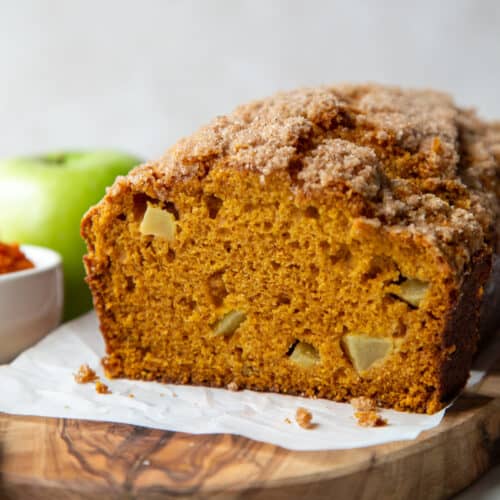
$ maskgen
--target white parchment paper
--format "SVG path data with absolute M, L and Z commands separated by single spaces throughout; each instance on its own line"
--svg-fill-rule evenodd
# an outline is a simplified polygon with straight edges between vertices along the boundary
M 105 350 L 95 314 L 91 312 L 74 321 L 60 327 L 33 347 L 23 353 L 9 365 L 0 365 L 0 385 L 2 392 L 0 411 L 13 414 L 84 419 L 133 424 L 146 427 L 197 434 L 212 433 L 232 433 L 295 450 L 318 450 L 354 448 L 401 440 L 416 438 L 420 432 L 438 425 L 444 416 L 445 410 L 430 416 L 382 410 L 382 416 L 389 421 L 387 427 L 363 428 L 356 424 L 351 405 L 328 401 L 249 391 L 231 392 L 226 390 L 123 380 L 106 380 L 100 362 Z M 96 394 L 94 384 L 76 384 L 73 375 L 82 364 L 89 364 L 109 387 L 113 394 Z M 306 430 L 296 424 L 294 416 L 298 406 L 304 406 L 313 413 L 313 421 L 318 425 L 312 430 Z M 474 371 L 471 380 L 476 384 L 484 374 L 483 369 Z

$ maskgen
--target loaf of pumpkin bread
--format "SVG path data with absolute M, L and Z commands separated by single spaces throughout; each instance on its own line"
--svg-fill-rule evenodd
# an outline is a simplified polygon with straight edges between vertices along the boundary
M 432 413 L 443 407 L 465 385 L 479 338 L 478 327 L 482 296 L 496 248 L 499 185 L 500 127 L 480 120 L 472 111 L 459 109 L 447 95 L 433 91 L 408 90 L 378 85 L 345 85 L 290 91 L 240 107 L 177 143 L 160 160 L 137 167 L 128 176 L 118 178 L 101 202 L 89 210 L 82 221 L 82 233 L 89 250 L 83 261 L 108 352 L 103 362 L 107 376 L 296 394 L 345 401 L 358 396 L 374 397 L 382 407 Z

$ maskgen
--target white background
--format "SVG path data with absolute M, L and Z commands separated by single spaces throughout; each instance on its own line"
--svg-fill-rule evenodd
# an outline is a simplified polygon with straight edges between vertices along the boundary
M 432 86 L 452 92 L 460 104 L 477 107 L 484 116 L 500 119 L 500 2 L 493 0 L 346 1 L 208 0 L 203 1 L 127 0 L 0 0 L 0 157 L 61 148 L 109 146 L 124 149 L 147 158 L 158 156 L 172 143 L 217 115 L 228 111 L 241 102 L 267 95 L 279 89 L 342 81 L 374 81 L 398 83 L 408 86 Z
M 342 81 L 378 81 L 413 86 L 432 86 L 451 92 L 461 105 L 477 107 L 484 117 L 500 119 L 500 0 L 346 1 L 213 0 L 209 1 L 123 0 L 0 0 L 0 157 L 67 148 L 115 147 L 149 158 L 157 156 L 182 135 L 186 135 L 215 115 L 229 111 L 238 103 L 266 95 L 280 89 Z M 494 473 L 460 498 L 500 498 L 500 484 Z

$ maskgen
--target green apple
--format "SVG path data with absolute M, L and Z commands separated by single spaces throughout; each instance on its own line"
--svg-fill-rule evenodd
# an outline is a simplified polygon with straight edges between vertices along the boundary
M 80 220 L 89 207 L 99 201 L 105 193 L 105 188 L 111 185 L 117 176 L 125 174 L 134 166 L 140 162 L 138 158 L 122 153 L 110 151 L 95 151 L 93 152 L 65 152 L 0 161 L 0 241 L 39 245 L 49 247 L 59 252 L 63 258 L 65 281 L 65 320 L 70 319 L 90 309 L 92 305 L 90 293 L 84 281 L 84 271 L 82 258 L 86 250 L 80 235 Z

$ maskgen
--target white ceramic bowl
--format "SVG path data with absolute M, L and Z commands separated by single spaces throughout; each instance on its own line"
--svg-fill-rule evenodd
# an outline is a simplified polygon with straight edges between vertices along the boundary
M 9 362 L 21 352 L 35 343 L 60 324 L 63 310 L 63 279 L 62 260 L 58 252 L 42 247 L 25 245 L 20 248 L 36 267 L 31 269 L 0 275 L 0 364 Z

